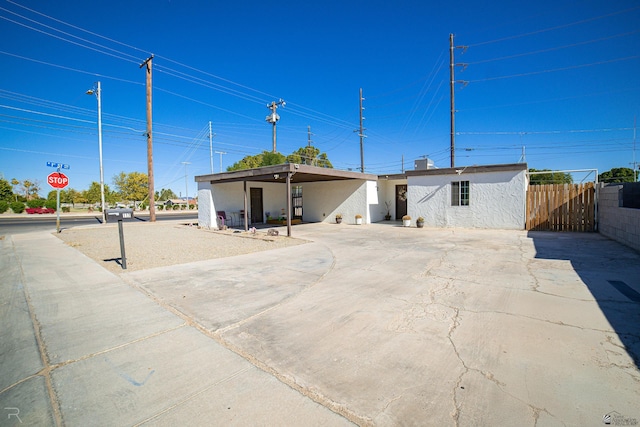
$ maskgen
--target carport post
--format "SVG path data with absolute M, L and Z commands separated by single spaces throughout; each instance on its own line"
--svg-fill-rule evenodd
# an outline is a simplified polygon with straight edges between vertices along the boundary
M 247 181 L 243 179 L 244 200 L 244 212 L 243 216 L 244 226 L 244 231 L 247 232 L 248 230 L 248 210 L 247 189 Z
M 291 238 L 291 179 L 292 173 L 288 171 L 286 180 L 286 184 L 287 210 L 287 236 Z

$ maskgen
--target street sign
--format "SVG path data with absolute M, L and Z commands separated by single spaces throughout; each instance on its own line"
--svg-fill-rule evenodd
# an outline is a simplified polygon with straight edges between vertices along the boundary
M 69 181 L 68 177 L 64 174 L 60 172 L 53 172 L 47 176 L 47 181 L 50 186 L 57 189 L 63 189 L 68 185 Z
M 48 162 L 46 163 L 48 167 L 58 168 L 65 169 L 70 169 L 70 165 L 57 163 L 55 162 Z

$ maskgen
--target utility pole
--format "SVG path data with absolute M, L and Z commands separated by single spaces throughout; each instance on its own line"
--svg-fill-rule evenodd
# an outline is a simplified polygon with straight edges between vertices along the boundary
M 359 133 L 358 133 L 360 140 L 360 146 L 361 168 L 361 173 L 364 173 L 365 168 L 364 167 L 364 138 L 367 138 L 364 134 L 364 130 L 367 130 L 363 126 L 363 122 L 365 119 L 363 116 L 363 102 L 364 98 L 363 97 L 362 88 L 360 88 L 359 93 Z
M 310 156 L 312 152 L 311 147 L 312 149 L 312 143 L 311 136 L 312 134 L 310 129 L 310 125 L 308 125 L 308 144 L 306 154 L 307 152 L 307 156 Z M 317 160 L 314 155 L 314 157 L 308 160 L 306 158 L 304 164 L 309 164 L 313 166 L 317 166 Z
M 454 69 L 456 65 L 461 65 L 466 68 L 466 64 L 455 64 L 454 57 L 454 48 L 460 48 L 466 50 L 467 46 L 454 46 L 454 36 L 451 32 L 449 39 L 450 49 L 450 150 L 451 168 L 455 168 L 455 99 L 455 71 Z M 468 82 L 462 81 L 457 82 L 465 84 Z
M 280 117 L 276 112 L 276 110 L 279 105 L 283 107 L 286 105 L 286 102 L 281 99 L 277 102 L 274 101 L 266 106 L 271 110 L 271 114 L 265 117 L 267 122 L 272 123 L 273 127 L 272 136 L 272 141 L 273 147 L 272 152 L 276 154 L 276 124 Z
M 187 211 L 189 208 L 188 189 L 188 180 L 187 169 L 187 165 L 192 164 L 189 162 L 180 162 L 185 165 L 185 191 L 186 203 Z
M 220 154 L 220 173 L 224 172 L 223 171 L 223 167 L 222 156 L 228 153 L 220 151 L 215 151 L 215 153 Z
M 215 173 L 214 172 L 213 153 L 212 140 L 213 136 L 212 131 L 212 123 L 213 122 L 209 121 L 209 135 L 210 155 L 210 166 L 211 174 Z
M 633 182 L 637 182 L 640 180 L 639 179 L 637 171 L 636 150 L 636 117 L 634 114 L 634 120 L 633 141 L 633 166 L 634 178 Z
M 150 222 L 156 222 L 154 187 L 153 162 L 153 151 L 152 128 L 152 61 L 154 56 L 153 54 L 140 65 L 141 68 L 146 66 L 146 95 L 147 139 L 148 176 L 148 192 L 150 216 Z

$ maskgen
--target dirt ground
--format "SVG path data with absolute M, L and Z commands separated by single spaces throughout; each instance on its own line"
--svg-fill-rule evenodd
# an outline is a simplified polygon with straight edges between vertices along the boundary
M 68 245 L 78 250 L 112 272 L 117 273 L 132 271 L 245 254 L 307 243 L 305 240 L 279 236 L 268 236 L 265 231 L 258 231 L 254 234 L 249 232 L 229 230 L 221 231 L 204 229 L 183 224 L 182 223 L 123 223 L 123 231 L 127 269 L 122 268 L 121 263 L 120 244 L 118 226 L 114 224 L 69 229 L 55 235 Z

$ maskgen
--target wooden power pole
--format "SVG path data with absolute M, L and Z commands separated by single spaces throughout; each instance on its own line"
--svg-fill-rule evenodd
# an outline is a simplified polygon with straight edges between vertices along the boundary
M 143 62 L 140 67 L 146 66 L 146 106 L 147 128 L 147 146 L 148 168 L 148 193 L 150 216 L 150 222 L 156 222 L 154 187 L 153 162 L 152 122 L 152 61 L 154 56 L 153 54 Z

